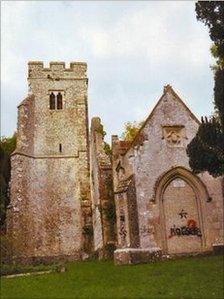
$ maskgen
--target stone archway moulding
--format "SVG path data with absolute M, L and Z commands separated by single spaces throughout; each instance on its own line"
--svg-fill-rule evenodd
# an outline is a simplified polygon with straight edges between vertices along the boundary
M 206 248 L 206 237 L 205 232 L 207 231 L 203 228 L 206 227 L 206 218 L 204 214 L 205 209 L 204 207 L 205 203 L 211 201 L 211 198 L 205 185 L 200 178 L 195 175 L 189 170 L 183 167 L 179 166 L 171 169 L 157 179 L 155 186 L 155 192 L 154 203 L 159 205 L 161 220 L 163 250 L 167 253 L 167 238 L 165 232 L 166 231 L 165 224 L 165 215 L 163 203 L 163 196 L 166 189 L 169 184 L 175 179 L 179 178 L 183 180 L 188 184 L 189 184 L 195 193 L 196 197 L 196 203 L 198 211 L 199 221 L 202 232 L 202 248 Z
M 210 202 L 211 201 L 211 197 L 210 197 L 206 186 L 201 180 L 198 176 L 194 175 L 191 171 L 181 166 L 179 166 L 169 170 L 160 176 L 156 181 L 154 190 L 155 190 L 153 201 L 158 202 L 161 198 L 161 196 L 168 185 L 171 181 L 177 178 L 180 178 L 186 181 L 195 191 L 195 187 L 197 188 L 200 194 L 198 194 L 203 196 L 206 202 Z

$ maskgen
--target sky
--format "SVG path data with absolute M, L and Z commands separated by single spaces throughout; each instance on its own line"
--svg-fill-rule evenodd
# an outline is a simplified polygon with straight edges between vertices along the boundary
M 27 94 L 27 62 L 34 60 L 43 61 L 47 68 L 50 61 L 65 61 L 68 67 L 70 61 L 85 61 L 88 65 L 89 88 L 88 92 L 89 108 L 89 117 L 99 116 L 107 133 L 106 140 L 110 142 L 111 134 L 121 135 L 126 121 L 141 121 L 146 118 L 162 94 L 164 85 L 170 84 L 197 117 L 211 114 L 213 110 L 213 75 L 210 67 L 213 62 L 210 52 L 211 41 L 206 26 L 196 20 L 195 5 L 194 1 L 21 1 L 1 1 L 1 136 L 11 136 L 16 129 L 17 119 L 17 106 Z

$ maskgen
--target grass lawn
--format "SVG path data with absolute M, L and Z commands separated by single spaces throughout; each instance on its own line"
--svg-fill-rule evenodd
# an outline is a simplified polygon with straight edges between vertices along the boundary
M 223 298 L 223 256 L 210 256 L 206 257 L 198 257 L 175 260 L 171 260 L 157 263 L 131 266 L 114 266 L 113 262 L 103 262 L 95 261 L 68 263 L 66 267 L 67 271 L 63 273 L 54 273 L 35 276 L 12 278 L 2 278 L 1 283 L 1 298 L 19 298 L 23 299 L 42 298 L 87 298 L 91 299 L 104 298 L 176 298 L 204 298 Z

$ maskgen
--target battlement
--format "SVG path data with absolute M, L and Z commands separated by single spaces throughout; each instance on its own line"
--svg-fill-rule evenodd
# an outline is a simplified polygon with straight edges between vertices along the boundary
M 66 66 L 65 62 L 54 61 L 49 63 L 49 67 L 44 67 L 44 63 L 41 61 L 32 61 L 28 62 L 28 79 L 42 79 L 44 78 L 53 80 L 64 79 L 78 79 L 87 78 L 87 64 L 84 62 L 71 62 L 69 68 L 66 68 Z

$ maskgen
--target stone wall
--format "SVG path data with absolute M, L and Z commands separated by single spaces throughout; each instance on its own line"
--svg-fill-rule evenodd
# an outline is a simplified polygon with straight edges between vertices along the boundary
M 91 183 L 91 193 L 92 203 L 93 219 L 94 241 L 94 250 L 98 253 L 100 258 L 106 258 L 111 256 L 115 242 L 116 238 L 115 231 L 115 211 L 113 189 L 112 167 L 109 155 L 105 153 L 104 133 L 100 118 L 96 117 L 92 119 L 91 125 L 90 146 L 90 161 Z

